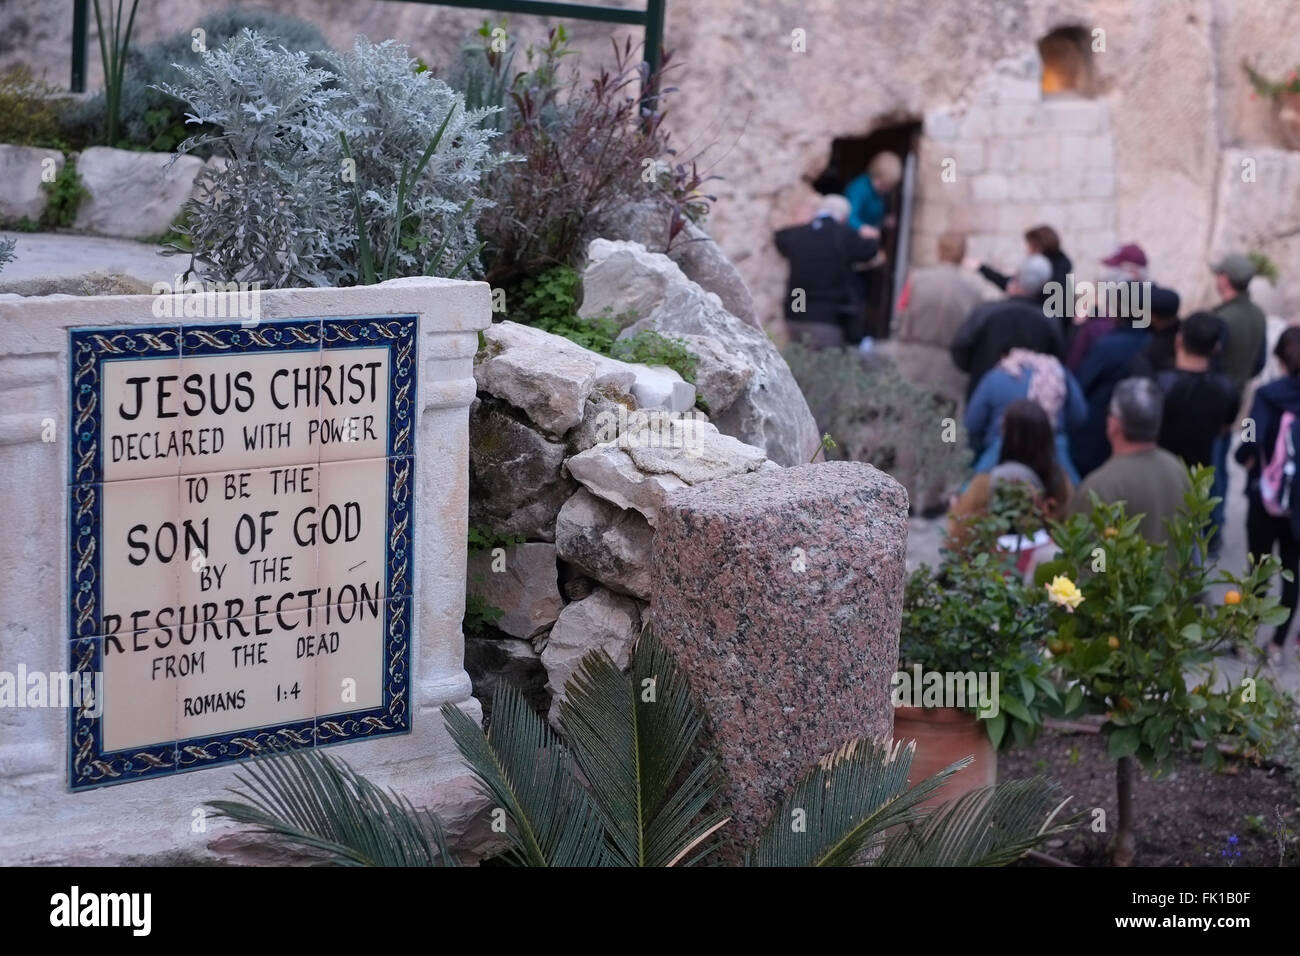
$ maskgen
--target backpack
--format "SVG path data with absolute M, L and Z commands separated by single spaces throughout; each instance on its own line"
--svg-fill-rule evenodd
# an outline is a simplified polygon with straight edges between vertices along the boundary
M 1260 477 L 1259 490 L 1263 506 L 1270 515 L 1277 517 L 1291 516 L 1292 512 L 1292 499 L 1297 468 L 1296 453 L 1296 442 L 1297 416 L 1294 412 L 1284 411 L 1281 416 L 1278 432 L 1271 458 L 1264 467 Z

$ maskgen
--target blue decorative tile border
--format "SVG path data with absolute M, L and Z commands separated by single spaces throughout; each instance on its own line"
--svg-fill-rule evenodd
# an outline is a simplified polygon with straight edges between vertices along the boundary
M 379 707 L 110 752 L 103 750 L 102 715 L 91 717 L 87 706 L 69 710 L 69 787 L 77 791 L 209 767 L 285 749 L 330 745 L 410 731 L 409 691 L 413 598 L 414 446 L 418 353 L 417 315 L 293 319 L 244 327 L 242 323 L 81 328 L 69 330 L 70 396 L 68 519 L 69 532 L 67 622 L 69 670 L 80 678 L 103 673 L 103 638 L 98 635 L 101 607 L 103 436 L 103 365 L 105 361 L 384 347 L 388 349 L 387 522 L 383 620 L 382 701 Z

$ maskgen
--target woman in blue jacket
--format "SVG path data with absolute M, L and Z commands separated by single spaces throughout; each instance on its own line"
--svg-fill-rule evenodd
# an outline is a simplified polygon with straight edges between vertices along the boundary
M 998 463 L 1001 444 L 1001 420 L 1008 405 L 1019 399 L 1029 399 L 1041 406 L 1052 424 L 1056 439 L 1057 460 L 1072 484 L 1077 485 L 1079 478 L 1069 451 L 1066 430 L 1083 422 L 1087 415 L 1087 407 L 1082 390 L 1074 377 L 1055 356 L 1013 347 L 980 381 L 972 395 L 964 419 L 976 457 L 975 474 L 988 472 Z

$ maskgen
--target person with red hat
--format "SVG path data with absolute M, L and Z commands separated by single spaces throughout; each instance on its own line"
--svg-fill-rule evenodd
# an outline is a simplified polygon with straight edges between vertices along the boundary
M 1149 281 L 1147 258 L 1141 247 L 1133 242 L 1120 246 L 1113 254 L 1100 261 L 1105 268 L 1101 282 L 1140 282 Z M 1099 304 L 1092 315 L 1084 317 L 1079 323 L 1072 340 L 1066 364 L 1072 372 L 1077 373 L 1094 342 L 1116 328 L 1115 317 L 1106 314 L 1100 306 L 1100 295 Z

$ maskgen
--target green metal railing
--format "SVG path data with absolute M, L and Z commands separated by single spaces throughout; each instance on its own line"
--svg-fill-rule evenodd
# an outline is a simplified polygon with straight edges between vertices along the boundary
M 644 27 L 644 61 L 650 64 L 652 73 L 660 61 L 666 0 L 647 0 L 644 10 L 542 0 L 431 0 L 399 0 L 425 4 L 575 20 L 584 20 Z M 74 0 L 71 75 L 71 90 L 85 93 L 87 74 L 88 25 L 90 0 Z M 645 89 L 642 97 L 650 101 L 654 98 L 654 89 Z

